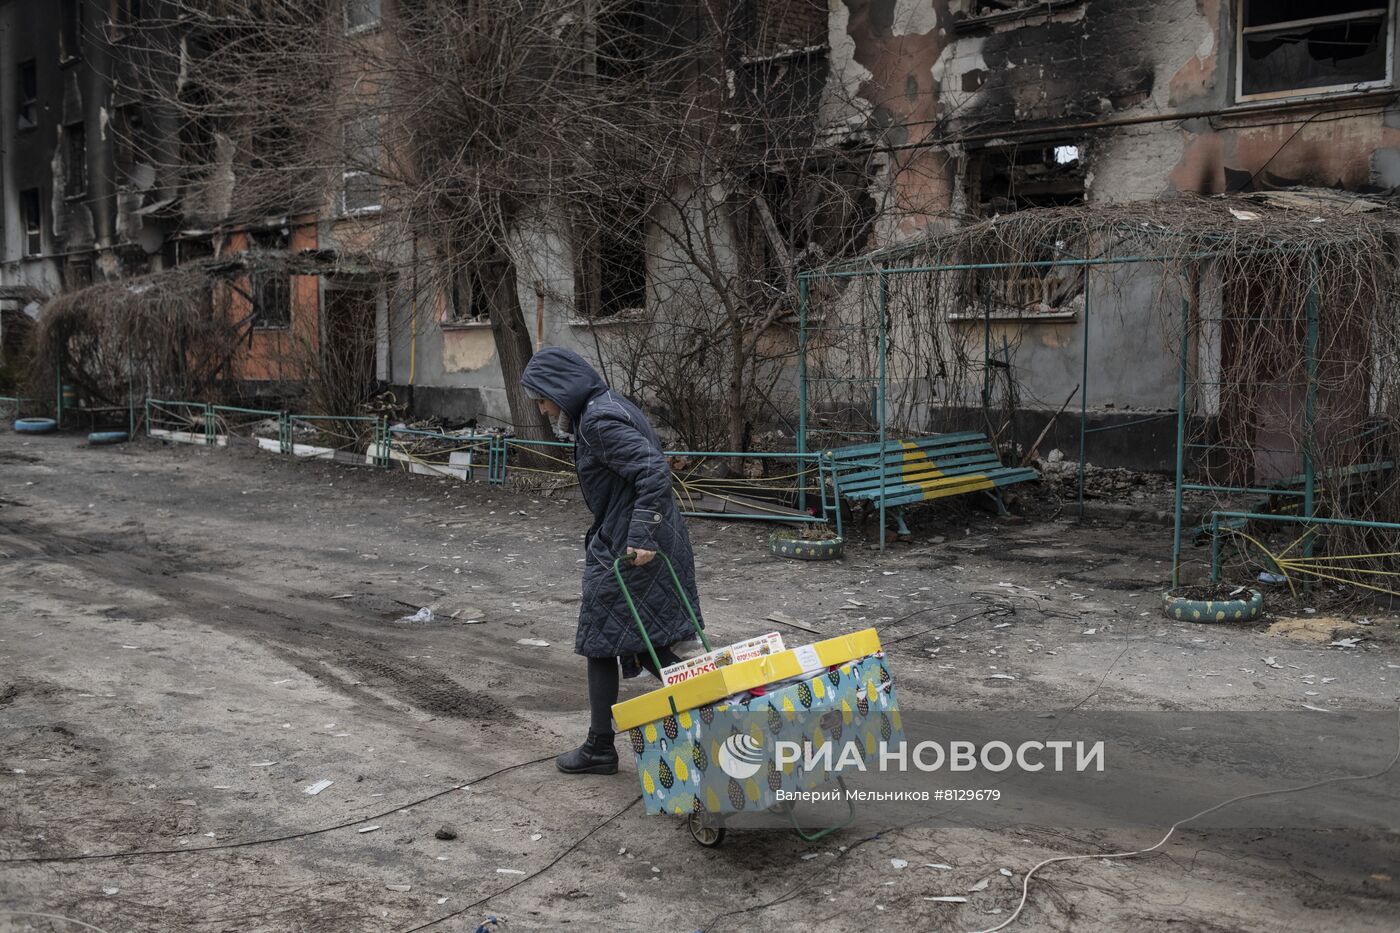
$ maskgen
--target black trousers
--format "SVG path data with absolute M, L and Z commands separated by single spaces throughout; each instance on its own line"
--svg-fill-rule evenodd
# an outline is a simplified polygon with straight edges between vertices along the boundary
M 587 658 L 588 690 L 590 709 L 590 731 L 598 735 L 609 736 L 613 734 L 611 708 L 618 700 L 620 681 L 620 663 L 617 657 Z M 667 646 L 655 648 L 662 666 L 669 666 L 676 663 L 681 659 Z M 649 654 L 643 654 L 638 657 L 641 665 L 660 680 L 660 673 Z

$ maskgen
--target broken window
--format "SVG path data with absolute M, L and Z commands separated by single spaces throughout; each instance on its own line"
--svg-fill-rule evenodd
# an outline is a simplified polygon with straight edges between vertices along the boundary
M 342 213 L 349 214 L 359 211 L 378 210 L 381 206 L 380 184 L 378 176 L 380 152 L 378 117 L 370 116 L 347 122 L 343 128 L 343 139 L 345 158 L 342 174 Z
M 595 227 L 578 238 L 576 244 L 575 286 L 578 312 L 587 320 L 611 317 L 625 311 L 639 311 L 645 308 L 647 300 L 646 218 L 640 210 L 621 210 L 606 228 Z
M 145 149 L 145 123 L 143 109 L 138 105 L 132 104 L 118 108 L 116 123 L 113 131 L 115 164 L 118 172 L 118 183 L 132 179 L 138 162 L 142 160 Z
M 256 268 L 251 277 L 253 326 L 260 328 L 285 328 L 291 323 L 291 297 L 290 276 L 285 266 L 286 254 L 290 244 L 288 231 L 280 228 L 249 233 L 250 246 L 263 255 L 255 259 Z
M 20 191 L 20 201 L 21 217 L 24 233 L 24 256 L 39 256 L 42 252 L 42 220 L 40 191 L 36 187 Z
M 38 125 L 38 89 L 36 61 L 30 60 L 18 64 L 17 85 L 17 123 L 19 129 L 28 129 Z
M 1391 0 L 1269 0 L 1240 0 L 1237 35 L 1237 96 L 1241 99 L 1275 97 L 1330 91 L 1352 90 L 1389 84 L 1391 72 Z
M 82 123 L 74 123 L 64 127 L 65 165 L 65 196 L 71 198 L 85 195 L 87 191 L 88 174 L 85 129 Z
M 986 217 L 1034 208 L 1051 208 L 1084 204 L 1086 196 L 1086 162 L 1081 145 L 1069 141 L 981 151 L 969 155 L 967 197 L 969 212 Z M 998 317 L 1070 316 L 1083 290 L 1083 277 L 1079 268 L 1044 266 L 983 270 L 970 274 L 968 301 L 978 307 L 967 316 L 979 318 L 985 313 Z M 1045 244 L 1040 254 L 1025 257 L 1032 261 L 1047 261 L 1063 257 L 1067 245 Z
M 485 324 L 490 322 L 490 295 L 485 285 L 484 270 L 479 265 L 470 264 L 458 269 L 452 277 L 450 300 L 450 305 L 445 323 L 462 325 L 467 324 Z
M 381 0 L 344 0 L 345 25 L 347 33 L 367 29 L 378 24 L 381 16 Z
M 81 48 L 82 18 L 81 20 L 82 4 L 81 0 L 63 0 L 61 10 L 61 55 L 64 60 L 72 60 L 81 56 Z

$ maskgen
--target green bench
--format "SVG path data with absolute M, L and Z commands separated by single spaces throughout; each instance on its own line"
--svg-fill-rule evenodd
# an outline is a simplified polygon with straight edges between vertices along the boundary
M 895 508 L 899 534 L 909 534 L 902 511 L 905 506 L 929 500 L 984 491 L 993 497 L 1001 513 L 1006 513 L 997 490 L 1005 486 L 1039 479 L 1035 469 L 1003 466 L 988 436 L 978 432 L 960 432 L 906 440 L 894 440 L 829 450 L 822 453 L 837 496 L 856 506 Z

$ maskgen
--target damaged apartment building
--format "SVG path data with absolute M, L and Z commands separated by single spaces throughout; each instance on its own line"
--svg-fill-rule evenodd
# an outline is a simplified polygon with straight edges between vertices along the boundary
M 823 98 L 816 136 L 865 168 L 851 182 L 875 208 L 839 222 L 861 252 L 910 243 L 960 224 L 1031 209 L 1144 201 L 1187 195 L 1247 194 L 1305 186 L 1355 194 L 1385 193 L 1400 183 L 1400 120 L 1394 59 L 1398 17 L 1394 0 L 1112 0 L 750 0 L 755 18 L 780 5 L 782 26 L 734 65 L 736 74 L 782 74 Z M 121 140 L 153 130 L 127 103 L 119 69 L 123 22 L 143 12 L 137 0 L 8 0 L 3 3 L 4 254 L 0 257 L 8 314 L 29 303 L 20 287 L 47 294 L 85 281 L 170 266 L 189 256 L 243 249 L 333 252 L 354 240 L 344 222 L 372 218 L 380 206 L 373 173 L 346 165 L 320 204 L 287 205 L 260 228 L 219 231 L 217 213 L 201 215 L 150 166 L 125 164 Z M 1088 411 L 1094 425 L 1143 422 L 1130 430 L 1102 435 L 1094 459 L 1155 468 L 1170 466 L 1173 424 L 1143 416 L 1176 408 L 1178 368 L 1145 310 L 1147 283 L 1106 285 L 1095 316 L 1085 315 L 1083 278 L 1057 271 L 999 273 L 987 289 L 994 307 L 969 307 L 952 326 L 981 329 L 989 315 L 1014 339 L 1022 409 L 1040 425 L 1091 371 Z M 296 379 L 265 364 L 271 347 L 301 326 L 328 333 L 337 319 L 374 322 L 373 379 L 427 415 L 508 420 L 510 416 L 480 271 L 468 266 L 409 289 L 375 276 L 266 277 L 245 289 L 257 323 L 242 373 L 251 382 Z M 595 237 L 546 209 L 524 216 L 517 241 L 516 289 L 531 343 L 565 345 L 605 359 L 629 332 L 673 305 L 681 257 L 669 254 L 653 216 L 638 216 Z M 341 0 L 345 32 L 372 35 L 392 18 L 392 0 Z M 815 226 L 780 225 L 788 262 L 773 256 L 779 277 L 796 269 L 794 255 L 831 256 L 832 248 L 812 249 Z M 362 152 L 383 155 L 373 124 L 346 127 Z

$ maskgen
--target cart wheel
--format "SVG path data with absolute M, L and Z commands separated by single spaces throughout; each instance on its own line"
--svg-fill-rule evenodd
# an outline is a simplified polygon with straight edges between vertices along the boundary
M 722 844 L 726 834 L 725 830 L 718 820 L 705 814 L 692 812 L 688 818 L 688 824 L 691 835 L 699 845 L 709 848 L 716 847 Z

